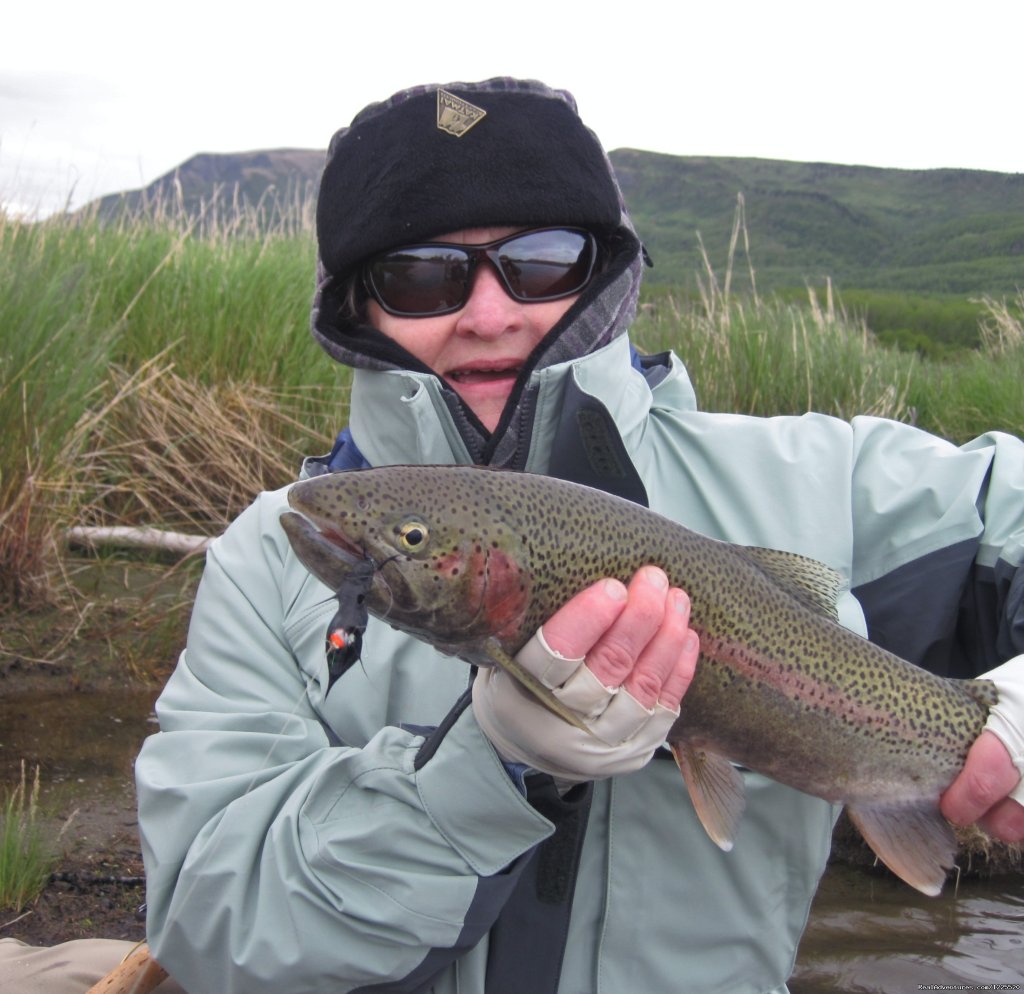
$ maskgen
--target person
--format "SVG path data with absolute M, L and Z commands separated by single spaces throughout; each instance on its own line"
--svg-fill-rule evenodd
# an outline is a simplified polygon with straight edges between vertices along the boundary
M 595 755 L 583 733 L 519 695 L 500 671 L 471 669 L 371 618 L 359 661 L 331 686 L 323 638 L 337 604 L 297 560 L 279 524 L 287 490 L 262 495 L 210 548 L 185 650 L 157 705 L 161 731 L 147 740 L 136 765 L 147 882 L 148 937 L 155 956 L 190 994 L 334 992 L 782 992 L 829 852 L 835 807 L 746 770 L 747 805 L 734 850 L 723 853 L 706 837 L 662 741 L 691 679 L 700 652 L 686 597 L 657 567 L 645 567 L 626 585 L 606 579 L 560 608 L 525 649 L 595 727 L 616 700 L 633 709 L 634 733 Z M 982 822 L 997 838 L 1023 839 L 1024 577 L 1024 447 L 1013 437 L 992 433 L 960 449 L 907 425 L 862 416 L 848 423 L 819 415 L 766 419 L 700 411 L 682 362 L 674 354 L 640 355 L 628 341 L 645 257 L 606 156 L 566 93 L 533 81 L 494 80 L 410 89 L 364 110 L 331 140 L 317 207 L 318 268 L 311 332 L 331 357 L 353 368 L 350 420 L 330 455 L 306 460 L 302 475 L 391 464 L 465 463 L 560 476 L 626 496 L 714 538 L 796 552 L 828 563 L 847 579 L 837 605 L 842 623 L 936 673 L 968 677 L 994 668 L 1002 702 L 941 805 L 954 823 Z

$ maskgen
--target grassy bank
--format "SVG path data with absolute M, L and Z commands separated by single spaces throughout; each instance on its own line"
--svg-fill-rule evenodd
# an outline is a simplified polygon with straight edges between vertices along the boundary
M 292 479 L 301 452 L 322 451 L 346 418 L 348 373 L 321 353 L 307 334 L 315 255 L 311 235 L 287 226 L 269 233 L 242 220 L 202 238 L 172 219 L 102 226 L 93 219 L 61 219 L 30 226 L 0 217 L 0 476 L 0 602 L 29 606 L 67 595 L 62 535 L 67 524 L 143 524 L 214 535 L 260 490 Z M 731 294 L 729 272 L 720 283 L 710 267 L 697 291 L 686 294 L 655 288 L 645 295 L 636 327 L 637 342 L 650 351 L 672 348 L 686 358 L 703 408 L 771 415 L 816 410 L 847 417 L 864 412 L 907 420 L 960 442 L 992 426 L 1024 435 L 1024 404 L 1019 390 L 1024 354 L 1016 301 L 986 303 L 983 348 L 940 363 L 880 346 L 862 317 L 851 316 L 825 286 L 802 300 L 759 297 L 754 288 Z
M 298 450 L 318 449 L 345 418 L 346 373 L 323 357 L 306 332 L 315 252 L 310 239 L 260 230 L 237 223 L 220 235 L 199 240 L 173 221 L 105 227 L 90 219 L 56 219 L 31 226 L 0 217 L 0 417 L 6 429 L 0 436 L 0 602 L 29 605 L 54 596 L 53 576 L 63 528 L 68 522 L 138 522 L 216 532 L 262 487 L 279 485 L 293 476 Z

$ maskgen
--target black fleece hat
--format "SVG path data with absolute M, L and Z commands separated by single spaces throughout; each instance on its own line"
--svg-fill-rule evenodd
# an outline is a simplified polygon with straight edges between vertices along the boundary
M 580 121 L 572 95 L 535 82 L 499 78 L 477 83 L 457 83 L 411 89 L 365 109 L 332 139 L 317 204 L 317 230 L 321 263 L 331 277 L 344 279 L 358 263 L 384 250 L 470 227 L 576 225 L 601 233 L 615 231 L 622 221 L 622 203 L 604 152 L 595 135 Z

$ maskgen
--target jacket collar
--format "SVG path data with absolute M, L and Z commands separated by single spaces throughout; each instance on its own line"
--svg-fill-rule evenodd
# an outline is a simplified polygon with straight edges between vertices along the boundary
M 598 400 L 607 410 L 628 449 L 640 445 L 652 407 L 664 406 L 670 399 L 672 409 L 694 409 L 697 403 L 684 368 L 676 357 L 668 353 L 635 361 L 627 335 L 620 336 L 601 348 L 581 357 L 535 370 L 530 377 L 527 391 L 533 410 L 530 433 L 520 439 L 521 450 L 513 467 L 541 473 L 550 473 L 555 437 L 569 379 L 574 388 Z M 352 375 L 351 430 L 357 446 L 371 465 L 408 464 L 469 464 L 475 461 L 456 422 L 458 411 L 450 404 L 440 381 L 431 374 L 406 370 L 372 370 L 358 367 Z

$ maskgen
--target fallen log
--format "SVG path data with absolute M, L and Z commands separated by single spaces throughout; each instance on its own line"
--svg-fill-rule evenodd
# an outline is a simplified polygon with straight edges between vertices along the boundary
M 209 537 L 162 530 L 156 528 L 139 526 L 74 526 L 67 530 L 66 536 L 69 543 L 92 548 L 109 545 L 125 548 L 136 548 L 187 555 L 203 551 L 213 539 Z

